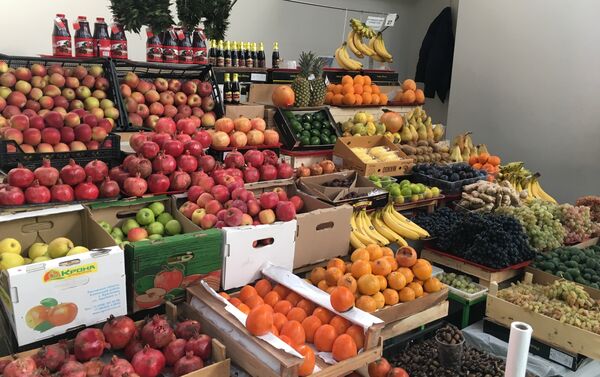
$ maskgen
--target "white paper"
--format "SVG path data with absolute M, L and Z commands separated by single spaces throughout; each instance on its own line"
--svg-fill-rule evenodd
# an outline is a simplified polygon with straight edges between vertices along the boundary
M 532 327 L 525 323 L 521 322 L 512 322 L 510 328 L 510 333 L 505 372 L 505 377 L 525 377 L 527 369 L 527 362 L 531 337 L 533 331 Z
M 383 25 L 385 20 L 387 20 L 383 17 L 377 16 L 368 16 L 368 17 L 365 23 L 366 25 L 376 31 L 380 30 Z
M 384 24 L 386 27 L 390 27 L 394 26 L 397 16 L 397 14 L 396 13 L 392 13 L 387 15 L 385 20 Z

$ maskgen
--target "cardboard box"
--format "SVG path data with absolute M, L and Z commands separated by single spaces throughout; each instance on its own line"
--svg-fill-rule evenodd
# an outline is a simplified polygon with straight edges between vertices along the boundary
M 322 161 L 327 159 L 331 160 L 333 156 L 333 150 L 311 151 L 293 151 L 281 149 L 280 154 L 281 159 L 289 164 L 294 168 L 297 168 L 303 165 L 306 167 L 310 167 L 311 165 L 320 163 Z
M 268 105 L 272 105 L 272 94 L 275 88 L 281 84 L 251 84 L 249 88 L 248 101 L 254 103 Z
M 225 116 L 232 119 L 235 119 L 241 116 L 244 116 L 250 119 L 258 117 L 263 119 L 265 116 L 265 106 L 261 104 L 242 103 L 238 105 L 225 105 Z
M 374 135 L 376 136 L 348 137 L 344 137 L 338 138 L 333 151 L 335 165 L 343 165 L 343 168 L 356 170 L 363 176 L 377 175 L 382 176 L 399 176 L 409 174 L 410 170 L 414 164 L 413 160 L 407 157 L 405 153 L 400 150 L 398 146 L 390 141 L 384 135 Z M 372 148 L 379 146 L 383 146 L 395 152 L 401 160 L 381 162 L 372 162 L 366 163 L 359 159 L 357 155 L 353 152 L 351 148 L 359 147 L 366 148 Z
M 79 327 L 92 325 L 105 321 L 109 315 L 122 315 L 127 314 L 124 258 L 123 251 L 115 245 L 114 241 L 99 225 L 89 218 L 89 214 L 82 205 L 66 206 L 5 216 L 0 216 L 0 239 L 8 237 L 17 239 L 21 244 L 24 253 L 34 242 L 49 242 L 58 237 L 68 237 L 74 244 L 88 247 L 92 251 L 75 255 L 17 267 L 2 271 L 0 275 L 0 294 L 2 302 L 16 337 L 19 346 L 25 345 L 61 334 Z
M 222 235 L 220 230 L 202 230 L 179 212 L 174 202 L 170 197 L 160 196 L 121 201 L 104 205 L 95 205 L 91 210 L 93 219 L 97 221 L 106 221 L 113 226 L 117 225 L 134 216 L 137 211 L 152 202 L 161 201 L 165 206 L 165 210 L 182 224 L 182 234 L 166 237 L 156 240 L 146 240 L 125 244 L 125 254 L 129 311 L 134 312 L 159 306 L 166 301 L 178 302 L 184 299 L 186 288 L 204 279 L 217 289 L 220 288 L 222 256 Z

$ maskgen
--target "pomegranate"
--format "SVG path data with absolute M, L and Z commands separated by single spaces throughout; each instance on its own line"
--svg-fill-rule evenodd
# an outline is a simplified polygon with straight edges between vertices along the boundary
M 296 169 L 296 175 L 299 177 L 307 177 L 311 175 L 310 169 L 304 166 L 304 164 L 300 164 L 302 165 Z
M 136 134 L 132 135 L 129 140 L 129 144 L 134 151 L 139 152 L 141 148 L 142 145 L 149 139 L 148 136 L 149 134 L 143 132 L 145 131 L 141 131 Z
M 92 360 L 85 362 L 83 365 L 85 369 L 87 377 L 100 377 L 102 376 L 102 372 L 106 364 L 99 359 L 92 359 Z
M 189 202 L 190 201 L 196 203 L 201 194 L 205 192 L 202 187 L 194 185 L 193 185 L 189 187 L 187 193 Z
M 56 168 L 52 167 L 49 159 L 44 159 L 42 165 L 34 170 L 34 175 L 41 185 L 48 187 L 55 185 L 59 177 L 59 172 Z
M 139 151 L 142 155 L 144 157 L 148 159 L 151 159 L 157 156 L 160 150 L 160 148 L 158 144 L 152 141 L 145 141 L 141 146 L 140 150 Z
M 150 193 L 163 193 L 167 192 L 171 184 L 169 178 L 160 172 L 152 174 L 148 177 L 147 181 L 148 187 Z
M 184 172 L 191 173 L 197 170 L 198 166 L 198 160 L 192 155 L 191 154 L 189 150 L 177 158 L 177 165 L 180 169 L 184 171 Z
M 209 175 L 204 172 L 200 170 L 198 171 L 192 172 L 190 175 L 193 187 L 194 186 L 198 186 L 202 179 L 205 179 Z
M 170 155 L 174 157 L 178 157 L 179 156 L 183 153 L 184 149 L 184 147 L 183 143 L 178 140 L 167 140 L 163 145 L 163 149 L 165 153 Z
M 191 155 L 195 157 L 199 157 L 203 155 L 203 147 L 202 143 L 196 140 L 192 140 L 185 143 L 184 148 L 185 150 L 190 152 Z
M 207 155 L 202 155 L 198 160 L 199 167 L 204 171 L 204 172 L 209 173 L 213 171 L 216 165 L 216 162 L 213 156 Z
M 224 163 L 227 168 L 239 168 L 243 167 L 245 163 L 244 156 L 239 152 L 235 149 L 234 150 L 226 155 L 224 159 Z
M 36 363 L 38 367 L 44 367 L 51 372 L 57 371 L 67 360 L 69 354 L 68 349 L 65 343 L 59 343 L 57 344 L 53 344 L 49 346 L 43 346 L 38 352 L 36 356 Z
M 154 171 L 162 171 L 166 175 L 173 173 L 177 167 L 176 159 L 172 156 L 164 153 L 164 151 L 161 151 L 158 156 L 154 159 L 152 163 L 152 167 Z
M 177 323 L 175 327 L 175 333 L 178 338 L 182 338 L 188 340 L 193 336 L 200 333 L 201 329 L 201 325 L 198 321 L 192 320 L 188 320 Z
M 84 169 L 87 176 L 92 178 L 92 182 L 96 183 L 103 182 L 104 178 L 108 176 L 108 168 L 107 164 L 102 161 L 98 160 L 94 160 L 85 165 Z
M 125 348 L 127 344 L 131 341 L 136 331 L 136 327 L 134 322 L 131 318 L 124 316 L 114 317 L 112 314 L 108 319 L 102 330 L 107 342 L 111 345 L 111 349 L 116 350 Z
M 102 372 L 102 377 L 121 377 L 127 373 L 134 373 L 135 371 L 132 365 L 126 360 L 118 357 L 114 355 L 111 360 L 110 364 L 107 364 L 104 368 Z
M 209 359 L 212 353 L 212 339 L 210 336 L 203 334 L 197 334 L 188 340 L 185 348 L 186 352 L 191 351 L 195 355 L 200 357 L 205 361 Z
M 247 183 L 258 182 L 260 179 L 260 173 L 258 169 L 251 165 L 248 165 L 244 170 L 243 172 L 244 176 L 244 181 Z
M 125 347 L 124 352 L 125 355 L 128 360 L 132 360 L 134 355 L 138 352 L 142 350 L 144 346 L 140 339 L 136 336 L 131 340 L 129 344 Z
M 32 183 L 35 178 L 34 173 L 29 170 L 19 163 L 18 167 L 11 169 L 8 173 L 8 185 L 16 187 L 23 189 L 27 188 Z
M 86 177 L 86 173 L 83 167 L 79 166 L 72 158 L 68 164 L 63 167 L 60 171 L 60 177 L 64 183 L 71 186 L 75 186 L 84 181 Z
M 17 205 L 21 205 L 25 203 L 25 196 L 22 190 L 18 187 L 8 186 L 0 190 L 0 205 L 11 206 Z
M 191 136 L 185 133 L 181 132 L 177 134 L 176 139 L 177 140 L 184 144 L 184 151 L 185 149 L 185 144 L 190 141 L 192 140 Z
M 171 181 L 170 189 L 174 191 L 184 191 L 189 187 L 191 183 L 191 179 L 188 173 L 185 172 L 179 169 L 170 175 L 170 183 Z
M 262 153 L 264 157 L 264 163 L 267 163 L 273 165 L 277 165 L 278 160 L 278 156 L 277 155 L 274 151 L 267 149 L 265 150 L 263 150 Z
M 192 372 L 200 369 L 204 367 L 203 360 L 199 357 L 194 355 L 193 352 L 187 352 L 185 356 L 181 358 L 175 363 L 174 368 L 174 372 L 175 376 L 182 376 Z
M 74 353 L 78 361 L 87 361 L 93 358 L 100 357 L 104 351 L 108 344 L 105 341 L 104 333 L 100 330 L 95 328 L 86 328 L 78 333 L 74 341 Z
M 165 346 L 172 341 L 175 337 L 172 327 L 168 323 L 165 319 L 157 315 L 156 315 L 142 327 L 141 334 L 142 340 L 151 346 L 157 348 L 161 348 Z
M 126 194 L 130 196 L 142 196 L 147 191 L 148 187 L 147 181 L 140 177 L 138 172 L 135 177 L 130 177 L 126 178 L 123 185 L 123 189 Z
M 119 185 L 116 181 L 112 180 L 107 176 L 99 187 L 100 197 L 105 198 L 114 198 L 118 196 L 120 191 Z
M 171 135 L 170 135 L 166 133 L 160 133 L 153 135 L 152 140 L 152 141 L 158 144 L 160 148 L 162 148 L 165 142 L 172 139 Z
M 39 181 L 36 179 L 24 192 L 26 202 L 34 204 L 46 203 L 50 202 L 51 198 L 51 192 L 47 187 L 39 185 Z
M 99 196 L 99 190 L 97 186 L 93 182 L 92 177 L 88 177 L 86 182 L 81 183 L 76 186 L 74 191 L 76 200 L 96 200 Z
M 62 366 L 59 373 L 61 377 L 86 377 L 87 373 L 86 369 L 83 364 L 77 361 L 73 360 L 69 360 Z
M 287 179 L 292 177 L 294 172 L 293 168 L 286 162 L 282 160 L 277 167 L 277 178 L 282 179 Z
M 4 368 L 3 373 L 3 377 L 28 377 L 33 375 L 37 367 L 36 363 L 32 357 L 28 356 L 22 357 L 12 361 Z
M 176 339 L 172 341 L 162 350 L 166 360 L 166 364 L 170 366 L 174 365 L 175 363 L 185 355 L 185 347 L 187 343 L 186 339 Z
M 311 164 L 310 169 L 311 175 L 319 175 L 323 174 L 323 168 L 318 164 L 316 163 L 312 165 Z
M 264 163 L 265 159 L 265 158 L 262 152 L 258 150 L 252 149 L 250 150 L 249 150 L 244 154 L 244 158 L 247 165 L 251 165 L 256 168 L 259 168 Z
M 319 165 L 322 167 L 324 175 L 325 174 L 329 174 L 334 172 L 335 170 L 335 164 L 330 160 L 324 160 L 319 163 Z
M 0 374 L 2 374 L 4 370 L 4 368 L 14 360 L 14 358 L 8 358 L 0 360 Z
M 122 166 L 116 166 L 111 169 L 109 173 L 109 177 L 113 180 L 115 181 L 121 186 L 123 185 L 124 181 L 128 176 L 129 178 L 129 174 L 128 172 L 124 170 Z
M 123 161 L 123 166 L 126 171 L 131 172 L 131 169 L 134 169 L 139 159 L 139 156 L 132 154 L 130 154 L 125 157 Z
M 151 348 L 147 344 L 144 349 L 135 354 L 133 358 L 131 363 L 134 368 L 135 372 L 141 376 L 139 377 L 155 377 L 161 373 L 165 366 L 165 358 L 163 354 L 159 351 L 155 349 Z
M 266 163 L 260 167 L 260 176 L 261 180 L 266 181 L 273 180 L 277 178 L 277 169 L 275 166 L 268 163 Z
M 133 176 L 137 175 L 138 172 L 142 178 L 147 178 L 152 172 L 153 171 L 152 164 L 149 159 L 143 158 L 139 158 L 134 165 L 132 164 L 131 168 L 128 168 L 129 173 Z
M 194 134 L 193 139 L 198 141 L 202 144 L 203 148 L 207 148 L 211 146 L 212 140 L 211 135 L 205 130 L 199 130 Z

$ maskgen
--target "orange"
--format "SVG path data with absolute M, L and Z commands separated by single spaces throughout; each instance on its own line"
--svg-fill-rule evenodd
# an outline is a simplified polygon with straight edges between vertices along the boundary
M 354 78 L 354 84 L 361 85 L 365 85 L 364 78 L 362 75 L 356 75 Z
M 383 256 L 383 252 L 379 246 L 375 244 L 371 244 L 366 247 L 366 248 L 369 253 L 369 259 L 370 261 L 374 261 L 382 257 Z
M 286 297 L 289 292 L 289 289 L 282 285 L 278 284 L 272 290 L 278 293 L 280 298 Z
M 371 103 L 374 104 L 378 104 L 380 103 L 380 99 L 379 94 L 375 93 L 372 94 L 372 99 Z
M 406 288 L 402 288 L 399 292 L 399 296 L 400 302 L 406 302 L 414 300 L 416 296 L 415 291 L 408 287 L 404 287 Z
M 400 290 L 405 287 L 406 283 L 406 280 L 403 274 L 397 271 L 393 271 L 395 272 L 390 273 L 387 278 L 389 287 L 394 289 L 396 290 Z
M 339 269 L 344 273 L 346 272 L 345 269 L 345 263 L 342 259 L 338 258 L 334 258 L 328 261 L 327 268 L 335 267 Z
M 237 307 L 239 310 L 246 314 L 249 314 L 251 310 L 246 304 L 242 303 L 240 303 Z
M 290 292 L 285 298 L 285 300 L 289 301 L 292 305 L 292 306 L 296 306 L 296 305 L 302 298 L 301 296 L 294 292 Z
M 303 357 L 303 361 L 300 365 L 298 369 L 298 376 L 302 377 L 304 376 L 308 376 L 312 374 L 315 366 L 315 356 L 313 351 L 310 347 L 305 344 L 301 344 L 294 347 Z
M 355 95 L 355 105 L 361 105 L 363 100 L 362 101 L 362 96 L 360 95 Z
M 318 351 L 323 352 L 331 352 L 332 350 L 333 344 L 337 336 L 336 331 L 334 327 L 328 324 L 324 324 L 317 329 L 314 335 L 314 344 Z
M 402 94 L 401 101 L 402 103 L 407 104 L 413 104 L 415 101 L 416 96 L 413 90 L 405 90 Z
M 229 302 L 236 307 L 243 302 L 236 297 L 232 297 L 234 298 L 229 299 Z
M 352 84 L 346 84 L 342 86 L 342 90 L 341 94 L 345 95 L 348 94 L 354 94 L 354 88 Z
M 270 332 L 277 336 L 279 336 L 279 330 L 274 326 L 276 325 L 273 325 Z
M 282 327 L 288 320 L 286 316 L 284 314 L 275 312 L 273 315 L 273 324 L 280 333 Z
M 363 92 L 362 97 L 362 102 L 364 105 L 368 105 L 371 104 L 372 98 L 371 93 L 369 92 Z
M 404 246 L 399 248 L 396 254 L 396 258 L 397 262 L 400 267 L 412 267 L 416 263 L 417 259 L 417 254 L 415 249 L 409 246 Z
M 324 291 L 326 291 L 328 287 L 326 280 L 321 280 L 317 285 L 318 288 Z
M 398 265 L 396 259 L 392 256 L 385 256 L 382 258 L 386 258 L 389 262 L 391 266 L 392 271 L 396 271 L 398 269 Z
M 354 80 L 353 79 L 352 77 L 348 75 L 344 75 L 342 78 L 341 83 L 344 85 L 348 84 L 352 84 Z
M 424 281 L 430 278 L 432 273 L 432 267 L 430 263 L 426 260 L 424 259 L 417 259 L 416 263 L 412 266 L 412 270 L 415 276 L 416 277 L 420 280 Z
M 282 335 L 277 336 L 283 341 L 289 345 L 293 347 L 294 345 L 293 346 L 292 341 L 288 336 Z
M 354 84 L 354 94 L 358 94 L 359 95 L 363 93 L 363 86 L 359 84 Z
M 257 281 L 255 285 L 255 288 L 257 292 L 260 297 L 264 298 L 266 294 L 270 292 L 272 290 L 272 286 L 270 282 L 269 281 L 265 279 L 260 279 L 262 280 Z
M 379 86 L 378 86 L 374 84 L 371 85 L 373 95 L 374 94 L 378 94 L 380 93 L 380 89 Z
M 366 248 L 360 248 L 355 250 L 354 250 L 350 258 L 352 262 L 355 262 L 360 259 L 367 261 L 369 261 L 370 257 L 370 255 Z
M 273 308 L 274 312 L 281 313 L 285 315 L 292 309 L 292 305 L 289 301 L 285 300 L 280 300 L 282 301 L 277 302 Z
M 361 259 L 353 263 L 351 269 L 352 278 L 358 279 L 363 276 L 369 274 L 371 274 L 372 270 L 370 263 Z
M 302 321 L 302 325 L 305 331 L 306 341 L 312 343 L 314 342 L 314 335 L 317 329 L 323 324 L 321 320 L 316 316 L 312 315 L 307 317 Z
M 253 295 L 255 296 L 251 296 L 246 300 L 245 304 L 251 309 L 264 304 L 264 300 L 259 296 L 257 295 Z
M 363 295 L 364 296 L 360 296 L 356 302 L 356 307 L 362 310 L 370 313 L 375 311 L 377 310 L 377 306 L 376 302 L 371 296 Z
M 335 360 L 339 362 L 345 360 L 349 359 L 357 355 L 357 347 L 353 339 L 350 335 L 346 334 L 342 334 L 336 338 L 332 346 L 332 355 Z
M 334 86 L 333 91 L 334 94 L 341 94 L 342 92 L 343 86 L 339 84 L 338 84 Z
M 280 301 L 280 298 L 278 293 L 274 291 L 270 291 L 272 292 L 267 293 L 263 299 L 265 304 L 269 305 L 272 307 L 274 307 L 277 302 Z
M 393 289 L 388 288 L 383 291 L 384 300 L 386 305 L 394 305 L 398 303 L 399 301 L 399 296 L 397 291 Z
M 414 279 L 414 275 L 411 269 L 406 267 L 401 267 L 397 269 L 397 271 L 403 274 L 405 278 L 407 284 L 412 282 Z
M 402 84 L 402 89 L 406 91 L 407 90 L 412 90 L 412 91 L 416 90 L 416 84 L 414 80 L 410 79 L 406 79 Z
M 289 337 L 294 345 L 304 344 L 306 340 L 305 335 L 304 329 L 300 322 L 294 320 L 290 320 L 283 325 L 281 329 L 280 334 Z
M 317 317 L 321 320 L 322 324 L 328 324 L 333 317 L 335 315 L 326 309 L 321 307 L 317 307 L 313 312 L 312 315 L 313 315 Z
M 352 325 L 346 330 L 346 334 L 350 335 L 353 339 L 358 349 L 359 349 L 363 348 L 364 342 L 364 333 L 363 328 L 357 325 Z
M 374 275 L 370 274 L 362 275 L 358 280 L 358 289 L 361 294 L 368 295 L 372 295 L 380 291 L 380 284 L 378 279 Z
M 422 89 L 416 89 L 415 92 L 415 100 L 417 103 L 418 104 L 423 104 L 425 101 L 425 97 L 424 93 Z
M 411 289 L 415 292 L 415 298 L 419 298 L 419 297 L 423 296 L 423 287 L 419 284 L 415 282 L 412 282 L 408 284 L 407 287 Z
M 384 257 L 385 257 L 389 256 L 394 257 L 394 253 L 392 249 L 384 246 L 385 247 L 380 247 L 382 251 Z
M 324 102 L 327 104 L 330 104 L 332 101 L 334 93 L 330 91 L 328 91 L 325 96 Z
M 286 316 L 291 322 L 291 320 L 295 320 L 299 322 L 302 322 L 307 316 L 306 312 L 302 309 L 297 307 L 293 307 L 287 314 Z
M 339 278 L 343 276 L 343 272 L 339 269 L 336 267 L 331 267 L 333 268 L 329 268 L 326 270 L 325 279 L 326 281 L 329 286 L 334 286 L 336 285 Z
M 327 90 L 328 92 L 332 92 L 334 90 L 335 84 L 331 83 L 327 85 Z
M 229 294 L 228 294 L 225 292 L 219 292 L 219 295 L 226 299 L 226 300 L 230 300 L 230 298 Z
M 355 101 L 355 96 L 353 93 L 347 92 L 349 93 L 344 94 L 342 102 L 345 105 L 353 105 Z
M 238 296 L 241 301 L 245 303 L 249 297 L 253 296 L 258 294 L 255 288 L 249 285 L 245 285 L 240 291 Z
M 334 94 L 333 98 L 332 99 L 332 104 L 335 105 L 341 105 L 343 101 L 344 96 L 341 94 Z
M 383 93 L 380 93 L 379 96 L 379 100 L 380 104 L 385 105 L 388 103 L 388 99 L 389 100 L 387 95 Z
M 364 75 L 363 77 L 364 81 L 364 85 L 371 85 L 371 80 L 370 76 Z
M 326 271 L 325 268 L 321 267 L 316 267 L 311 271 L 309 279 L 315 285 L 317 285 L 319 281 L 325 279 L 325 275 Z
M 301 299 L 296 305 L 296 307 L 303 309 L 307 315 L 310 313 L 312 313 L 314 310 L 315 305 L 310 301 L 305 299 Z
M 329 324 L 334 327 L 338 336 L 345 333 L 348 328 L 350 327 L 351 323 L 343 317 L 336 315 L 330 320 Z
M 380 287 L 380 291 L 382 291 L 387 288 L 387 280 L 384 276 L 380 275 L 378 275 L 376 276 L 379 282 Z
M 372 273 L 376 275 L 386 276 L 390 273 L 392 269 L 390 264 L 387 259 L 386 259 L 382 257 L 374 261 L 373 267 L 372 269 Z
M 344 275 L 338 280 L 337 285 L 339 287 L 343 287 L 348 288 L 354 294 L 357 290 L 357 284 L 356 279 L 354 279 L 350 273 L 348 273 Z
M 250 333 L 256 336 L 261 336 L 269 333 L 273 325 L 273 316 L 272 309 L 266 305 L 262 305 L 258 306 L 251 310 L 246 319 L 246 327 Z
M 363 88 L 363 94 L 366 93 L 367 93 L 371 94 L 372 92 L 372 87 L 369 85 L 364 85 Z
M 380 292 L 378 292 L 371 296 L 374 300 L 375 300 L 377 308 L 378 309 L 380 309 L 384 307 L 385 305 L 385 299 L 382 293 Z
M 425 280 L 423 287 L 426 292 L 431 293 L 437 292 L 441 290 L 443 287 L 442 283 L 436 278 L 434 277 L 428 278 L 430 279 Z

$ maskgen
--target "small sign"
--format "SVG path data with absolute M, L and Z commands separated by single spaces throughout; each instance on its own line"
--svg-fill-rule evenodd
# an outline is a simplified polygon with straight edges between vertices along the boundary
M 266 82 L 267 80 L 267 75 L 262 73 L 251 73 L 250 76 L 250 81 L 257 82 Z
M 386 18 L 378 16 L 368 16 L 367 18 L 366 25 L 370 27 L 374 30 L 379 30 L 381 29 Z
M 386 18 L 385 17 L 385 21 L 384 25 L 387 27 L 390 27 L 394 26 L 397 15 L 396 13 L 391 13 L 393 14 L 388 14 Z

